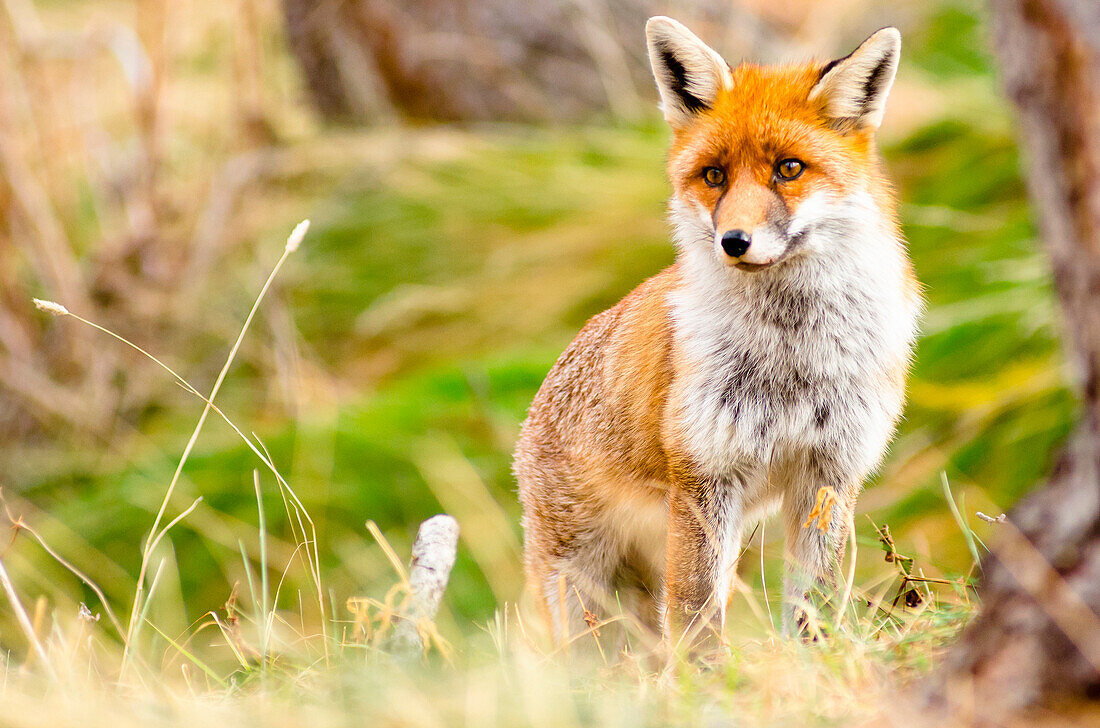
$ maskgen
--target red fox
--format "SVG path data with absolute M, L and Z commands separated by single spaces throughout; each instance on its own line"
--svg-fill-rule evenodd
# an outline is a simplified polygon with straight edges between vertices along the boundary
M 788 634 L 797 629 L 811 588 L 827 583 L 846 543 L 852 510 L 864 479 L 879 465 L 899 419 L 922 299 L 899 227 L 893 193 L 876 151 L 875 138 L 900 57 L 900 35 L 895 28 L 880 29 L 846 57 L 826 63 L 779 67 L 731 66 L 678 21 L 655 16 L 646 25 L 648 52 L 666 120 L 674 133 L 666 167 L 674 190 L 668 207 L 677 255 L 675 264 L 641 284 L 617 305 L 591 319 L 554 365 L 531 405 L 516 450 L 514 468 L 524 513 L 526 571 L 529 585 L 558 636 L 582 632 L 586 610 L 626 608 L 666 639 L 699 624 L 722 628 L 744 527 L 781 508 L 788 558 L 782 623 Z M 833 512 L 820 526 L 806 527 L 821 488 L 836 497 Z

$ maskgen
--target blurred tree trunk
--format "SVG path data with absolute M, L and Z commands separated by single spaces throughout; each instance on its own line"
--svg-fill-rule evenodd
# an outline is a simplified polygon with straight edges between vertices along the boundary
M 658 0 L 390 0 L 283 0 L 288 35 L 315 106 L 327 118 L 370 122 L 397 117 L 432 120 L 517 121 L 576 120 L 607 112 L 620 117 L 636 117 L 657 103 L 645 50 L 643 29 L 646 19 L 669 5 Z M 678 15 L 700 35 L 731 51 L 758 57 L 775 55 L 777 39 L 786 35 L 785 18 L 769 19 L 727 0 L 695 0 Z
M 1065 346 L 1082 388 L 1083 406 L 1080 425 L 1045 487 L 1024 500 L 1011 515 L 997 547 L 983 563 L 982 612 L 966 631 L 949 659 L 937 695 L 981 721 L 995 723 L 1021 710 L 1064 700 L 1100 698 L 1100 256 L 1100 3 L 1095 0 L 991 0 L 993 39 L 1007 93 L 1017 109 L 1021 144 L 1029 165 L 1025 174 L 1063 312 Z

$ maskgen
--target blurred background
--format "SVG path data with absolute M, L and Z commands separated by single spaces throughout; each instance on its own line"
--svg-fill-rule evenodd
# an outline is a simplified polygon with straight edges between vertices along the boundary
M 309 216 L 314 227 L 267 297 L 217 402 L 244 432 L 256 432 L 317 523 L 322 572 L 339 620 L 347 595 L 384 593 L 394 573 L 363 525 L 372 518 L 404 559 L 419 521 L 442 510 L 458 517 L 464 533 L 440 625 L 449 637 L 475 631 L 521 592 L 521 531 L 509 456 L 527 405 L 556 357 L 584 322 L 673 260 L 664 214 L 666 140 L 644 51 L 643 20 L 658 12 L 680 18 L 733 62 L 842 57 L 881 25 L 897 25 L 904 37 L 903 59 L 880 137 L 885 159 L 899 190 L 905 232 L 929 301 L 901 433 L 859 506 L 860 580 L 887 572 L 871 522 L 890 524 L 897 546 L 931 576 L 964 577 L 973 561 L 942 493 L 943 472 L 979 536 L 989 531 L 973 512 L 1001 513 L 1042 478 L 1071 426 L 1075 404 L 1065 387 L 1054 300 L 1025 201 L 1009 117 L 992 68 L 980 4 L 974 0 L 549 0 L 535 4 L 512 0 L 0 0 L 0 487 L 9 507 L 124 606 L 133 596 L 142 543 L 203 405 L 150 362 L 96 330 L 34 310 L 31 296 L 54 300 L 148 349 L 207 392 L 293 224 Z M 281 607 L 308 615 L 318 607 L 299 596 L 309 582 L 275 483 L 234 432 L 211 417 L 169 507 L 171 518 L 201 495 L 204 499 L 159 548 L 166 565 L 150 617 L 169 635 L 223 604 L 260 551 L 253 469 L 261 468 L 273 581 L 285 573 Z M 44 609 L 70 615 L 95 596 L 15 529 L 0 549 L 22 592 Z M 777 528 L 767 528 L 745 554 L 742 576 L 776 598 L 782 549 Z

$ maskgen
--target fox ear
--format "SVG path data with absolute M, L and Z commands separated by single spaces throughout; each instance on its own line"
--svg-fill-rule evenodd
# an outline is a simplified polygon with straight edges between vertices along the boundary
M 886 27 L 873 34 L 848 56 L 826 64 L 817 83 L 810 93 L 810 101 L 823 100 L 826 115 L 841 129 L 878 128 L 882 120 L 886 100 L 895 77 L 901 50 L 901 36 L 896 28 Z
M 727 63 L 682 24 L 668 17 L 658 16 L 649 19 L 646 25 L 647 46 L 652 68 L 661 98 L 661 108 L 668 123 L 676 129 L 690 122 L 696 113 L 711 108 L 720 90 L 732 86 L 732 77 Z

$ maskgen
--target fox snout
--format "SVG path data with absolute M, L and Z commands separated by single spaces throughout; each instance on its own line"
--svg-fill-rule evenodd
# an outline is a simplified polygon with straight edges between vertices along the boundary
M 774 264 L 787 257 L 794 246 L 795 238 L 788 235 L 786 230 L 781 230 L 775 224 L 767 223 L 752 230 L 738 228 L 716 231 L 715 242 L 718 254 L 727 264 L 745 271 L 753 271 L 760 270 Z
M 747 170 L 743 170 L 716 203 L 711 218 L 715 231 L 714 242 L 716 253 L 726 264 L 748 271 L 761 269 L 777 262 L 787 254 L 789 237 L 787 228 L 790 221 L 784 203 L 775 192 L 759 181 Z

